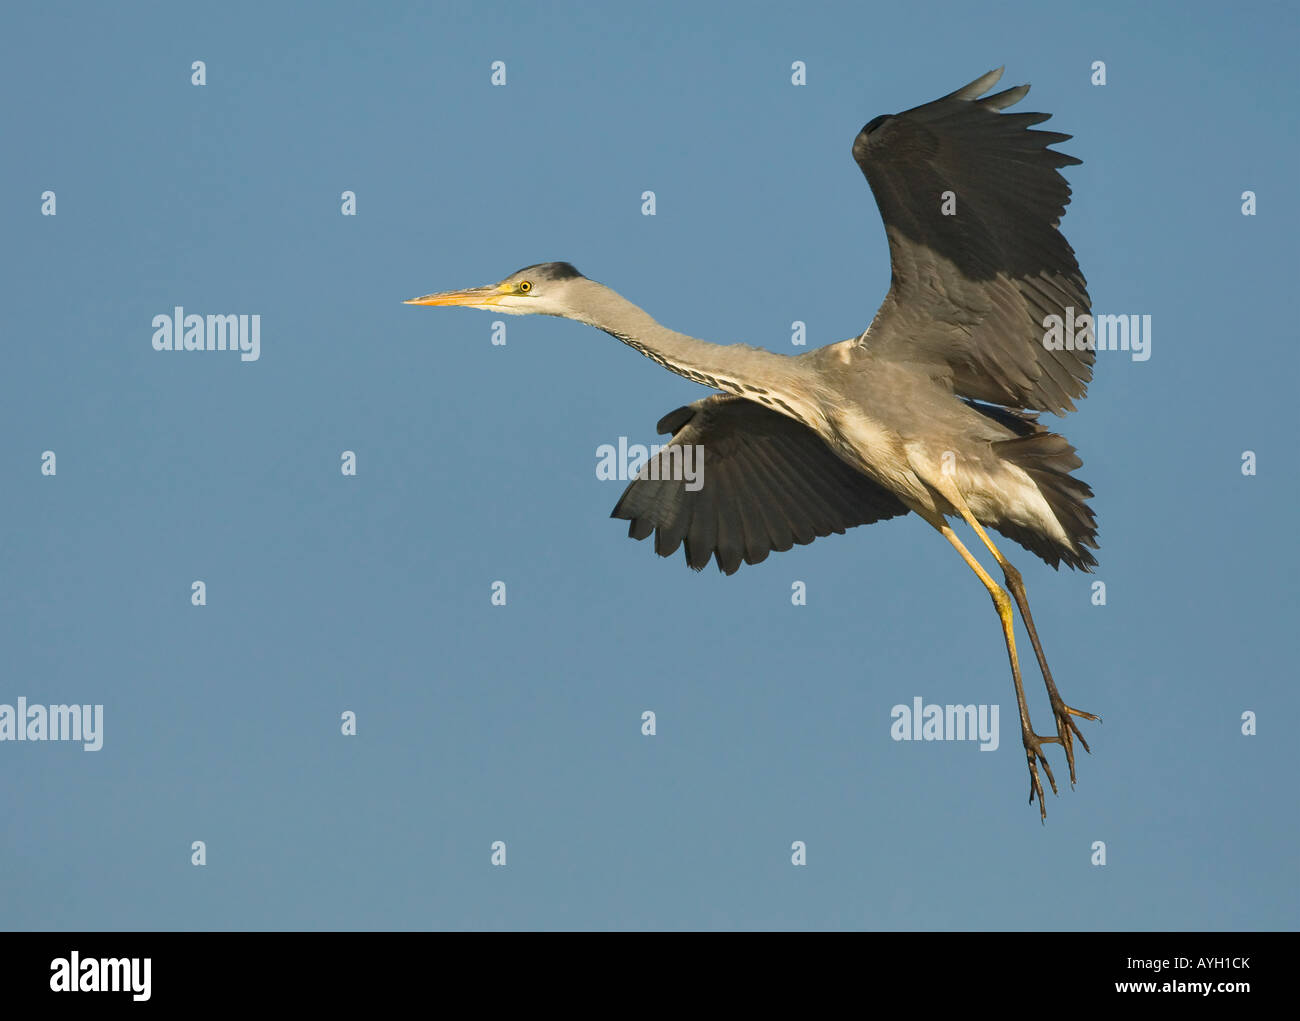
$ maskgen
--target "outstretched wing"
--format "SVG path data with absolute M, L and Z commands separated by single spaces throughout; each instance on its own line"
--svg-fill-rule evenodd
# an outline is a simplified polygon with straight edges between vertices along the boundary
M 1028 84 L 979 98 L 1001 78 L 1001 68 L 940 99 L 896 115 L 874 118 L 856 137 L 852 151 L 876 198 L 888 237 L 893 284 L 861 343 L 880 356 L 927 364 L 950 379 L 956 395 L 1008 406 L 1062 413 L 1075 409 L 1071 399 L 1084 396 L 1094 360 L 1092 349 L 1047 350 L 1045 318 L 1072 309 L 1075 320 L 1090 311 L 1090 300 L 1073 251 L 1057 228 L 1071 191 L 1058 169 L 1082 161 L 1047 148 L 1072 136 L 1030 128 L 1051 116 L 1043 113 L 1000 113 L 1028 93 Z
M 840 460 L 809 427 L 757 403 L 729 395 L 714 395 L 670 412 L 657 425 L 658 432 L 675 434 L 669 444 L 649 461 L 624 493 L 610 516 L 631 521 L 628 535 L 640 541 L 655 532 L 655 552 L 670 557 L 684 541 L 688 566 L 700 571 L 713 556 L 721 570 L 732 575 L 743 562 L 757 565 L 773 550 L 783 551 L 833 532 L 908 513 L 898 498 Z M 687 470 L 698 473 L 697 481 L 686 478 Z M 684 456 L 685 447 L 694 447 L 691 457 Z

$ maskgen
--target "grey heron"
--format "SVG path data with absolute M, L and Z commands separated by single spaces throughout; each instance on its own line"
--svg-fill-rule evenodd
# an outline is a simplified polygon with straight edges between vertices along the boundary
M 913 511 L 943 535 L 985 586 L 995 604 L 1010 663 L 1033 799 L 1046 814 L 1038 764 L 1058 791 L 1043 745 L 1060 743 L 1075 784 L 1074 739 L 1090 750 L 1074 719 L 1099 719 L 1066 703 L 1056 687 L 1035 627 L 1021 575 L 988 536 L 989 527 L 1052 565 L 1090 571 L 1097 542 L 1090 488 L 1071 474 L 1082 464 L 1071 444 L 1038 421 L 1040 411 L 1063 415 L 1085 394 L 1095 356 L 1090 332 L 1048 343 L 1048 320 L 1087 322 L 1090 300 L 1073 251 L 1058 228 L 1072 193 L 1059 168 L 1082 162 L 1048 147 L 1072 136 L 1033 128 L 1051 115 L 1002 112 L 1026 96 L 1028 84 L 986 95 L 1002 76 L 1000 67 L 938 100 L 866 123 L 851 150 L 875 197 L 887 233 L 892 285 L 868 328 L 858 336 L 795 356 L 739 344 L 719 345 L 671 331 L 631 302 L 562 261 L 528 266 L 496 284 L 417 297 L 408 304 L 467 307 L 517 315 L 542 314 L 577 320 L 604 331 L 671 371 L 720 392 L 668 413 L 657 426 L 673 438 L 626 489 L 611 515 L 628 521 L 632 538 L 655 536 L 655 552 L 670 557 L 682 544 L 688 565 L 699 571 L 713 558 L 726 574 L 816 538 Z M 1029 635 L 1050 699 L 1057 733 L 1036 735 L 1027 708 L 1016 645 L 1012 599 Z M 692 490 L 672 467 L 673 447 L 702 448 L 707 466 L 705 484 Z M 947 521 L 959 517 L 968 524 L 1002 570 L 1005 590 L 969 551 Z

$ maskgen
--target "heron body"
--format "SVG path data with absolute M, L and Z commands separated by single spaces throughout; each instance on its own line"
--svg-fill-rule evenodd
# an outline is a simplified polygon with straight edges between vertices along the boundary
M 1057 228 L 1071 191 L 1058 169 L 1079 161 L 1047 147 L 1068 135 L 1031 129 L 1049 115 L 1002 113 L 1027 93 L 1027 85 L 984 96 L 1002 74 L 999 69 L 932 103 L 869 121 L 854 141 L 853 154 L 874 192 L 890 242 L 892 287 L 865 333 L 793 357 L 744 345 L 716 345 L 666 328 L 636 305 L 563 262 L 528 266 L 494 285 L 428 295 L 409 303 L 564 316 L 605 331 L 669 370 L 720 392 L 668 413 L 658 426 L 673 439 L 628 487 L 612 512 L 638 540 L 654 535 L 656 552 L 668 557 L 684 546 L 686 562 L 698 571 L 712 559 L 725 574 L 822 536 L 914 511 L 941 533 L 985 584 L 998 612 L 1012 670 L 1030 778 L 1030 794 L 1046 818 L 1038 764 L 1057 788 L 1041 745 L 1061 743 L 1075 781 L 1073 739 L 1088 747 L 1073 718 L 1097 719 L 1065 704 L 1055 686 L 1035 628 L 1020 575 L 991 540 L 986 525 L 1049 563 L 1085 570 L 1095 567 L 1096 523 L 1086 501 L 1093 493 L 1071 474 L 1081 463 L 1070 444 L 1037 421 L 1040 411 L 1064 415 L 1085 392 L 1095 354 L 1088 343 L 1065 349 L 1044 342 L 1048 316 L 1086 316 L 1091 303 L 1073 252 Z M 1052 703 L 1056 735 L 1036 735 L 1030 723 L 1015 640 L 1012 599 L 1026 627 Z M 702 449 L 707 466 L 704 486 L 690 487 L 670 469 L 674 446 Z M 996 583 L 948 524 L 958 517 L 971 527 L 1002 569 L 1006 588 Z

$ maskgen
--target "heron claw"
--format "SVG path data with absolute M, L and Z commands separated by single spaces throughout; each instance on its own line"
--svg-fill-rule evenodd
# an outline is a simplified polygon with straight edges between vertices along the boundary
M 1037 767 L 1041 764 L 1050 784 L 1053 794 L 1059 796 L 1057 785 L 1051 767 L 1042 750 L 1042 744 L 1057 741 L 1056 737 L 1041 737 L 1026 729 L 1023 735 L 1023 739 L 1030 776 L 1030 787 L 1029 800 L 1031 804 L 1036 797 L 1039 803 L 1041 820 L 1045 822 L 1046 815 L 1044 794 Z
M 1029 803 L 1037 799 L 1040 807 L 1040 819 L 1045 822 L 1046 814 L 1043 788 L 1037 768 L 1041 765 L 1054 795 L 1060 795 L 1050 764 L 1043 753 L 1042 745 L 1054 743 L 1062 745 L 1065 749 L 1070 772 L 1070 780 L 1072 788 L 1076 782 L 1073 742 L 1076 737 L 1086 752 L 1090 752 L 1087 742 L 1074 722 L 1073 717 L 1101 722 L 1098 716 L 1067 706 L 1058 696 L 1053 698 L 1053 709 L 1057 724 L 1057 734 L 1048 736 L 1035 734 L 1029 726 L 1025 728 L 1022 735 L 1030 777 Z
M 1090 754 L 1090 747 L 1073 719 L 1075 716 L 1092 721 L 1101 722 L 1099 716 L 1067 706 L 1059 697 L 1053 698 L 1053 710 L 1057 725 L 1057 736 L 1049 740 L 1062 744 L 1066 752 L 1072 788 L 1076 782 L 1073 741 L 1076 737 L 1084 750 Z

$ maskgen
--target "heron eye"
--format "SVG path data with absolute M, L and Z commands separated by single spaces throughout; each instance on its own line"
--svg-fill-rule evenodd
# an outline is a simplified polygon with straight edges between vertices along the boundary
M 525 294 L 530 292 L 532 288 L 532 283 L 526 280 L 520 282 L 517 286 L 520 293 L 524 293 Z

